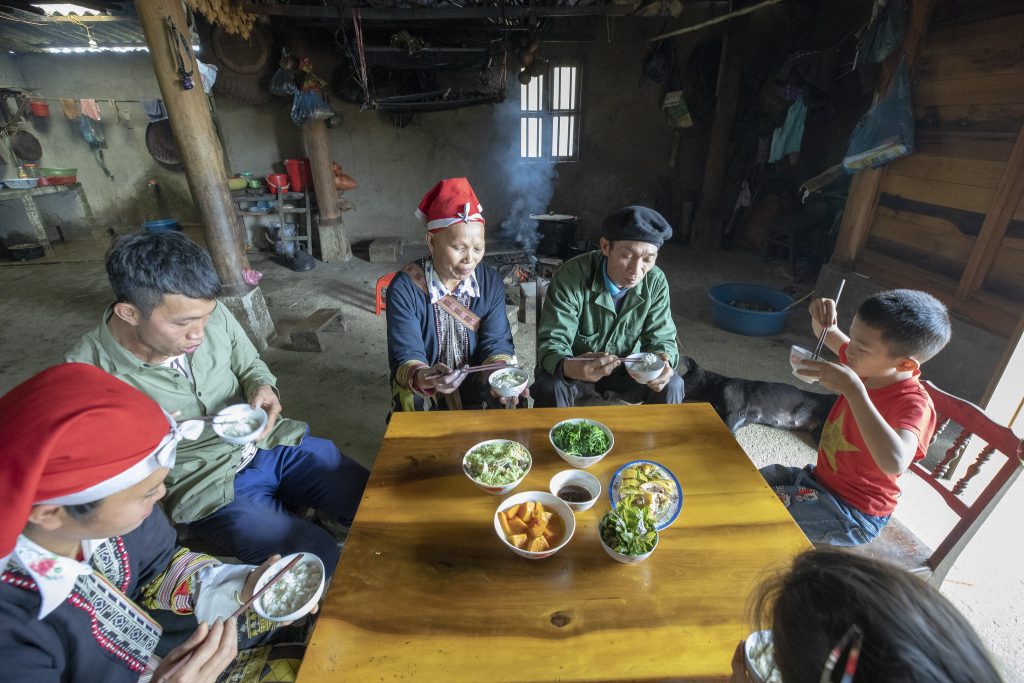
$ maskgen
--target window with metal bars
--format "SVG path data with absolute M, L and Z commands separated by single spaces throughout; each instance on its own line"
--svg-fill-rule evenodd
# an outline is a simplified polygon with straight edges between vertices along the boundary
M 580 86 L 578 69 L 574 66 L 563 64 L 552 64 L 544 75 L 531 78 L 528 84 L 521 86 L 520 107 L 520 158 L 524 160 L 562 162 L 579 160 Z

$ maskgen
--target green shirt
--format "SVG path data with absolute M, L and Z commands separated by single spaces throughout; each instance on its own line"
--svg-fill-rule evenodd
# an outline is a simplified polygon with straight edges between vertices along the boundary
M 275 386 L 276 380 L 241 327 L 226 308 L 218 303 L 206 323 L 203 343 L 189 357 L 195 384 L 173 368 L 144 362 L 115 340 L 106 324 L 112 314 L 112 307 L 107 309 L 99 326 L 84 336 L 66 355 L 66 361 L 92 364 L 135 387 L 152 398 L 170 413 L 181 411 L 177 418 L 181 421 L 215 413 L 225 406 L 245 402 L 260 385 Z M 243 447 L 222 441 L 207 424 L 198 440 L 178 443 L 176 465 L 165 482 L 168 493 L 163 503 L 165 511 L 176 522 L 191 522 L 205 517 L 234 499 L 234 479 Z M 261 448 L 298 444 L 305 434 L 307 426 L 301 422 L 280 418 L 269 436 L 257 444 Z
M 561 359 L 589 352 L 606 352 L 621 357 L 637 352 L 665 352 L 673 369 L 678 364 L 677 331 L 671 313 L 668 283 L 663 271 L 656 266 L 651 268 L 640 283 L 628 291 L 618 311 L 605 283 L 602 268 L 605 258 L 598 250 L 574 258 L 562 264 L 555 273 L 545 298 L 538 334 L 538 363 L 548 373 L 556 376 Z

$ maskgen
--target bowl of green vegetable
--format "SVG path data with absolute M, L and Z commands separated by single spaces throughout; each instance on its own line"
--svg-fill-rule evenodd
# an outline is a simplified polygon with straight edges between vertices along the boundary
M 605 513 L 598 526 L 602 546 L 607 554 L 617 561 L 626 564 L 636 563 L 645 560 L 654 552 L 659 540 L 659 533 L 655 526 L 654 519 L 649 508 L 645 506 L 638 506 L 628 499 L 622 499 L 616 507 Z
M 614 438 L 610 429 L 601 423 L 585 418 L 574 418 L 560 422 L 553 426 L 549 432 L 549 439 L 553 447 L 560 457 L 572 466 L 579 468 L 587 468 L 597 463 L 609 453 L 614 446 Z
M 463 459 L 463 469 L 467 477 L 480 488 L 492 495 L 504 495 L 520 484 L 532 467 L 532 458 L 530 452 L 520 443 L 505 439 L 492 439 L 477 444 L 468 450 Z

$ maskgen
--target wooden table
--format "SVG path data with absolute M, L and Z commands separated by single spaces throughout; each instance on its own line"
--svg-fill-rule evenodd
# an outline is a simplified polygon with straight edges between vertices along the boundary
M 709 404 L 659 406 L 399 413 L 392 418 L 299 675 L 299 682 L 374 681 L 726 680 L 736 643 L 751 631 L 746 612 L 748 595 L 766 570 L 782 565 L 810 545 Z M 626 566 L 610 559 L 601 548 L 596 525 L 609 506 L 606 491 L 591 510 L 577 513 L 577 529 L 569 545 L 550 558 L 533 561 L 513 555 L 494 534 L 493 515 L 502 499 L 483 493 L 462 474 L 461 458 L 472 445 L 489 438 L 510 438 L 525 444 L 534 457 L 533 469 L 515 491 L 547 491 L 550 476 L 568 467 L 547 441 L 550 426 L 569 417 L 591 417 L 609 426 L 615 435 L 614 451 L 590 469 L 606 487 L 614 471 L 627 461 L 645 457 L 669 467 L 680 480 L 685 495 L 681 516 L 662 535 L 655 553 L 645 562 Z

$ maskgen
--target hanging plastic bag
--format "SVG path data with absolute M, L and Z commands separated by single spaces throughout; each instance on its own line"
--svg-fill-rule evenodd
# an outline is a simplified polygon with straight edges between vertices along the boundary
M 294 123 L 301 124 L 315 120 L 325 120 L 331 117 L 334 112 L 317 91 L 296 91 L 293 96 L 293 104 L 291 112 L 291 117 Z
M 858 41 L 858 58 L 862 56 L 871 61 L 880 63 L 900 46 L 904 38 L 906 26 L 906 5 L 904 0 L 888 0 L 887 4 L 881 0 L 876 0 L 873 10 L 872 18 L 867 28 Z
M 114 177 L 106 165 L 104 155 L 102 149 L 105 145 L 105 137 L 99 124 L 88 116 L 84 114 L 79 116 L 79 126 L 80 132 L 92 151 L 97 162 L 107 177 L 113 181 Z
M 204 93 L 210 94 L 217 78 L 218 72 L 217 65 L 207 64 L 196 59 Z
M 898 63 L 894 79 L 885 95 L 875 103 L 858 123 L 851 135 L 843 162 L 844 169 L 851 174 L 866 168 L 877 168 L 897 158 L 910 154 L 914 151 L 914 121 L 911 97 L 911 84 L 905 56 Z
M 293 95 L 299 90 L 295 84 L 295 74 L 290 68 L 279 67 L 270 82 L 269 89 L 272 94 L 280 96 L 286 96 Z

